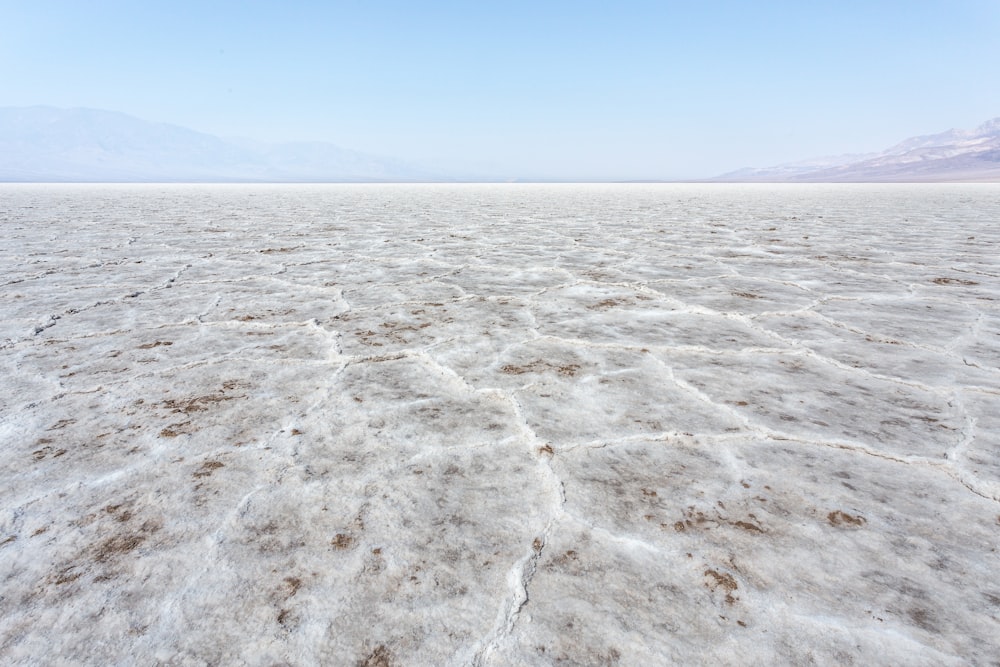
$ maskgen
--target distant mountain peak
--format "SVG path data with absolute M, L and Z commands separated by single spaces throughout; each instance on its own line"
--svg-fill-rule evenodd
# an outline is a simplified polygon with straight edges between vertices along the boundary
M 974 133 L 978 136 L 1000 136 L 1000 117 L 996 117 L 983 123 L 974 130 Z
M 987 181 L 1000 183 L 1000 116 L 982 124 L 972 130 L 951 129 L 940 133 L 911 137 L 881 152 L 862 155 L 806 160 L 764 168 L 746 168 L 722 175 L 710 180 L 725 182 L 910 182 Z
M 186 181 L 317 182 L 408 181 L 433 179 L 432 173 L 406 163 L 349 150 L 324 142 L 299 142 L 280 144 L 255 144 L 229 140 L 181 126 L 144 120 L 119 112 L 85 108 L 64 109 L 44 106 L 0 108 L 0 181 L 38 182 L 129 182 Z

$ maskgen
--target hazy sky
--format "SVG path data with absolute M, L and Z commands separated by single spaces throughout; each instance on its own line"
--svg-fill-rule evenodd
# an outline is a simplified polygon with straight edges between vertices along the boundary
M 620 2 L 469 1 L 461 2 L 352 0 L 319 2 L 0 0 L 0 106 L 52 105 L 111 109 L 217 134 L 269 140 L 317 139 L 368 152 L 445 164 L 489 165 L 515 175 L 578 178 L 685 178 L 833 153 L 877 150 L 911 135 L 972 126 L 1000 114 L 1000 0 L 902 1 L 891 0 Z

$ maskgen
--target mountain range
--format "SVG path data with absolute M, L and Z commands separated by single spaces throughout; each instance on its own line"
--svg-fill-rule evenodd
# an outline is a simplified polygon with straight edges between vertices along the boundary
M 264 143 L 222 138 L 176 125 L 147 121 L 118 112 L 82 108 L 64 109 L 38 106 L 0 108 L 0 182 L 391 182 L 485 180 L 494 179 L 448 173 L 441 170 L 350 150 L 325 142 Z M 764 168 L 745 168 L 706 180 L 713 182 L 891 182 L 1000 181 L 1000 116 L 972 130 L 955 130 L 907 139 L 881 152 L 818 158 Z
M 977 181 L 1000 182 L 1000 117 L 986 122 L 972 130 L 952 129 L 941 133 L 909 138 L 881 152 L 864 154 L 853 154 L 807 160 L 764 168 L 747 168 L 727 173 L 710 180 L 718 182 L 920 182 Z
M 268 144 L 239 140 L 230 140 L 171 124 L 150 122 L 118 112 L 82 108 L 66 109 L 37 106 L 0 109 L 0 182 L 284 182 L 363 182 L 441 180 L 439 175 L 415 165 L 349 150 L 325 142 L 303 142 Z

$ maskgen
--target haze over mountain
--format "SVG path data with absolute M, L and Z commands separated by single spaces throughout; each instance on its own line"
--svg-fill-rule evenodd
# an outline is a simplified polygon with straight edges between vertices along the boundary
M 724 174 L 711 180 L 729 182 L 928 182 L 951 181 L 1000 181 L 1000 116 L 986 122 L 972 130 L 953 129 L 940 133 L 909 138 L 881 152 L 864 154 L 853 154 L 818 158 L 764 168 L 746 168 Z
M 0 181 L 15 182 L 374 182 L 507 180 L 507 176 L 487 175 L 423 166 L 355 151 L 324 142 L 265 143 L 241 139 L 227 139 L 172 124 L 151 122 L 118 112 L 84 108 L 62 109 L 44 106 L 0 108 Z M 708 180 L 719 182 L 871 182 L 1000 181 L 1000 116 L 972 130 L 950 130 L 941 133 L 910 138 L 880 152 L 821 157 L 764 168 L 744 168 Z M 558 176 L 540 178 L 520 173 L 521 180 L 560 180 Z
M 68 109 L 35 106 L 0 108 L 0 181 L 27 182 L 172 182 L 261 181 L 271 182 L 440 180 L 440 176 L 424 169 L 398 161 L 349 150 L 325 142 L 302 142 L 271 144 L 226 139 L 171 124 L 150 122 L 118 112 L 81 108 Z

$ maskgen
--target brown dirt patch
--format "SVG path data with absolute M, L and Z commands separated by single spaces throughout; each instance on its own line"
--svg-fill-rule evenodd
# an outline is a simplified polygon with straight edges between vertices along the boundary
M 827 520 L 831 525 L 839 527 L 860 527 L 868 523 L 861 515 L 855 516 L 839 510 L 830 512 L 827 516 Z
M 732 593 L 738 589 L 738 585 L 735 579 L 731 574 L 723 572 L 721 573 L 712 569 L 706 569 L 703 574 L 712 580 L 706 583 L 706 587 L 713 591 L 721 589 L 725 592 L 725 600 L 727 604 L 734 604 L 737 599 Z
M 933 283 L 940 285 L 963 285 L 965 286 L 978 285 L 979 283 L 975 281 L 956 278 L 939 277 L 932 280 Z
M 500 369 L 502 373 L 513 375 L 519 375 L 534 372 L 544 372 L 548 370 L 553 370 L 560 375 L 567 376 L 575 376 L 581 367 L 579 364 L 555 364 L 541 359 L 537 359 L 533 361 L 522 365 L 507 364 Z

